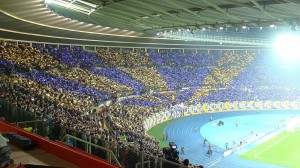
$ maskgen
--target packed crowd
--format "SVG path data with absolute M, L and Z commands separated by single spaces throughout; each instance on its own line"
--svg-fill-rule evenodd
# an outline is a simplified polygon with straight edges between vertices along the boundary
M 153 93 L 150 95 L 158 98 L 162 100 L 171 101 L 169 102 L 174 101 L 175 98 L 174 97 L 176 93 L 177 92 L 157 92 Z
M 149 88 L 160 89 L 165 89 L 167 88 L 167 84 L 165 80 L 160 74 L 155 67 L 138 67 L 128 68 L 120 67 L 119 69 L 126 73 L 131 75 L 134 78 L 144 84 Z
M 49 86 L 55 90 L 64 90 L 74 95 L 79 98 L 88 100 L 88 101 L 91 106 L 93 102 L 100 100 L 107 100 L 108 98 L 108 94 L 107 92 L 103 90 L 99 90 L 93 87 L 87 86 L 81 83 L 61 77 L 49 74 L 45 72 L 37 71 L 30 71 L 32 72 L 24 73 L 17 73 L 18 76 L 29 79 L 43 85 Z
M 209 96 L 217 90 L 226 88 L 230 86 L 233 79 L 239 76 L 251 63 L 255 58 L 256 54 L 251 52 L 247 53 L 244 51 L 235 52 L 231 51 L 225 51 L 223 56 L 218 60 L 217 64 L 212 70 L 210 75 L 204 80 L 203 85 L 204 87 L 201 89 L 196 91 L 196 92 L 189 101 L 190 103 L 194 103 L 194 102 L 202 99 L 206 100 L 207 98 L 205 97 Z
M 13 71 L 14 67 L 14 63 L 10 61 L 6 60 L 0 58 L 0 74 L 4 74 L 8 75 Z
M 299 97 L 300 89 L 295 89 L 276 87 L 269 87 L 267 88 L 229 88 L 216 90 L 216 91 L 211 93 L 207 96 L 199 100 L 201 103 L 208 102 L 220 102 L 233 101 L 254 100 L 256 101 L 261 100 L 276 100 L 281 101 L 292 100 L 290 101 L 296 100 L 300 100 L 300 95 Z
M 94 68 L 90 70 L 90 72 L 96 75 L 98 75 L 109 78 L 109 79 L 113 80 L 118 83 L 126 86 L 132 88 L 132 90 L 134 94 L 139 94 L 144 92 L 147 90 L 146 86 L 142 83 L 139 82 L 133 78 L 128 74 L 118 69 L 112 68 L 106 68 L 100 69 Z
M 51 87 L 44 86 L 33 81 L 13 75 L 9 77 L 2 77 L 0 78 L 2 85 L 1 99 L 3 99 L 11 103 L 17 107 L 27 111 L 35 114 L 41 119 L 51 122 L 55 123 L 59 123 L 70 128 L 71 129 L 78 130 L 83 132 L 88 131 L 96 131 L 103 132 L 104 130 L 100 127 L 98 127 L 96 122 L 94 121 L 92 117 L 83 114 L 85 106 L 84 101 L 80 102 L 73 103 L 76 97 L 72 95 L 68 95 L 65 91 L 61 90 L 61 92 L 54 91 Z M 71 102 L 72 106 L 63 102 Z
M 120 103 L 126 105 L 135 105 L 139 106 L 156 107 L 163 107 L 168 106 L 169 102 L 170 103 L 169 101 L 165 101 L 151 95 L 146 94 L 148 95 L 139 96 L 135 96 L 123 99 L 124 100 L 120 100 Z
M 196 87 L 201 86 L 206 77 L 209 75 L 210 71 L 209 69 L 205 68 L 189 68 L 191 67 L 185 68 L 179 68 L 181 67 L 175 68 L 171 67 L 167 67 L 165 68 L 157 68 L 160 74 L 162 74 L 162 75 L 167 83 L 168 87 L 168 90 L 180 90 L 181 88 L 192 87 Z
M 149 56 L 149 54 L 144 51 L 138 50 L 134 51 L 117 49 L 98 49 L 97 52 L 98 56 L 103 60 L 104 60 L 105 64 L 109 66 L 110 67 L 130 67 L 128 68 L 143 66 L 153 66 L 153 65 Z
M 91 102 L 89 99 L 83 99 L 67 91 L 62 89 L 56 90 L 50 86 L 39 84 L 39 83 L 26 78 L 21 77 L 16 74 L 13 74 L 8 77 L 3 75 L 1 78 L 2 89 L 1 98 L 15 105 L 20 108 L 33 113 L 37 113 L 44 114 L 44 109 L 47 108 L 50 110 L 54 108 L 62 108 L 57 111 L 65 109 L 76 111 L 76 113 L 83 114 L 89 113 L 90 111 L 89 106 L 90 108 Z M 45 104 L 44 100 L 50 103 Z
M 53 57 L 62 64 L 67 65 L 70 67 L 81 67 L 85 68 L 99 66 L 105 66 L 104 62 L 100 59 L 94 54 L 86 51 L 81 48 L 83 47 L 75 46 L 60 46 L 46 45 L 44 48 L 42 45 L 38 44 L 33 44 L 33 47 L 37 48 L 39 51 L 45 54 L 50 55 Z
M 123 117 L 116 117 L 111 120 L 117 126 L 118 120 L 122 124 L 121 127 L 116 127 L 119 133 L 104 130 L 94 116 L 86 115 L 91 113 L 91 109 L 94 99 L 100 98 L 104 100 L 103 96 L 107 95 L 105 90 L 99 90 L 99 88 L 104 88 L 109 91 L 106 87 L 102 87 L 97 80 L 101 80 L 104 76 L 94 74 L 88 70 L 71 67 L 79 67 L 75 64 L 68 64 L 69 68 L 61 70 L 61 68 L 57 69 L 51 69 L 47 71 L 41 71 L 33 69 L 25 71 L 14 69 L 15 64 L 8 60 L 4 59 L 0 62 L 4 67 L 13 69 L 9 74 L 4 74 L 1 77 L 1 99 L 11 103 L 17 107 L 37 115 L 41 119 L 61 125 L 67 128 L 67 132 L 77 136 L 85 140 L 91 140 L 95 143 L 100 144 L 111 149 L 115 148 L 116 141 L 119 144 L 121 132 L 123 135 L 127 131 L 137 130 L 135 135 L 131 136 L 127 136 L 128 140 L 135 141 L 145 139 L 143 142 L 144 151 L 150 153 L 160 153 L 157 141 L 143 133 L 143 128 L 141 124 L 146 113 L 154 109 L 145 108 L 141 107 L 138 111 L 130 110 L 135 107 L 121 109 L 125 111 L 128 110 L 128 117 L 133 119 L 129 125 Z M 129 88 L 123 85 L 114 84 L 111 78 L 116 78 L 126 76 L 123 82 L 129 82 L 125 79 L 131 80 L 129 86 L 135 85 L 142 86 L 136 82 L 126 74 L 121 71 L 117 71 L 117 73 L 113 74 L 114 70 L 108 71 L 105 73 L 112 73 L 114 77 L 109 76 L 106 81 L 108 86 L 115 89 L 126 89 Z M 59 140 L 59 135 L 53 131 L 53 135 L 47 137 Z M 136 145 L 132 145 L 129 149 L 141 151 L 141 147 L 136 148 Z M 107 111 L 105 118 L 109 119 L 111 115 Z M 122 149 L 127 150 L 128 146 L 124 145 Z M 93 79 L 97 84 L 90 83 Z M 143 111 L 143 113 L 136 114 L 139 111 Z M 125 90 L 116 90 L 120 92 Z M 138 120 L 139 125 L 132 123 L 137 123 Z M 133 125 L 136 127 L 127 127 Z M 122 73 L 120 76 L 118 72 Z M 137 91 L 142 89 L 138 88 Z
M 146 134 L 142 124 L 147 117 L 160 111 L 167 107 L 181 103 L 210 102 L 240 100 L 261 100 L 274 99 L 278 100 L 299 99 L 300 89 L 281 85 L 268 86 L 271 82 L 276 83 L 277 78 L 271 74 L 260 83 L 256 81 L 262 79 L 268 72 L 263 70 L 263 64 L 256 59 L 257 52 L 235 51 L 215 51 L 163 50 L 148 50 L 149 54 L 145 53 L 144 50 L 137 51 L 123 50 L 98 50 L 96 55 L 86 52 L 79 47 L 67 46 L 58 47 L 51 45 L 34 45 L 38 50 L 24 45 L 16 46 L 9 44 L 0 45 L 0 61 L 1 69 L 0 86 L 1 98 L 13 104 L 17 107 L 38 115 L 42 119 L 56 123 L 68 128 L 68 132 L 81 138 L 111 149 L 117 154 L 116 146 L 121 146 L 119 155 L 123 165 L 131 164 L 124 159 L 124 153 L 128 154 L 129 150 L 136 151 L 131 154 L 136 156 L 139 150 L 157 156 L 161 156 L 162 152 L 156 140 Z M 112 95 L 117 95 L 124 93 L 129 93 L 126 97 L 117 96 L 113 104 L 103 110 L 101 116 L 106 122 L 109 129 L 104 129 L 96 116 L 87 114 L 95 113 L 93 106 L 110 99 Z M 128 144 L 120 139 L 122 135 L 127 135 L 127 142 L 137 142 L 133 144 Z M 157 92 L 156 88 L 163 88 L 165 92 Z M 26 71 L 16 68 L 20 66 L 25 67 Z
M 60 65 L 61 66 L 58 61 L 54 59 L 55 58 L 51 56 L 43 53 L 36 49 L 30 46 L 20 45 L 14 45 L 10 43 L 1 42 L 3 43 L 0 46 L 0 57 L 1 59 L 13 62 L 15 64 L 15 68 L 20 68 L 45 69 L 52 68 Z
M 145 53 L 145 51 L 138 50 L 132 51 L 128 50 L 124 50 L 112 49 L 108 50 L 102 49 L 97 50 L 97 52 L 100 58 L 102 58 L 109 67 L 117 67 L 122 71 L 128 74 L 130 74 L 130 76 L 138 81 L 144 85 L 148 88 L 155 88 L 157 89 L 162 88 L 166 88 L 166 83 L 165 81 L 156 69 L 153 64 L 148 53 Z
M 208 67 L 213 66 L 215 65 L 217 60 L 222 56 L 222 52 L 220 51 L 208 51 L 200 50 L 196 52 L 195 50 L 185 50 L 184 52 L 181 50 L 171 50 L 163 49 L 157 50 L 153 49 L 148 51 L 151 57 L 152 62 L 157 66 L 162 67 L 166 66 L 175 67 L 186 67 L 184 66 L 191 67 Z
M 86 86 L 93 87 L 99 90 L 107 91 L 110 95 L 115 95 L 119 93 L 126 93 L 131 92 L 131 88 L 128 87 L 124 85 L 122 85 L 106 77 L 105 77 L 91 73 L 89 70 L 77 68 L 74 68 L 69 70 L 63 71 L 57 70 L 59 69 L 53 69 L 46 72 L 50 74 L 57 76 L 63 77 L 69 80 L 72 80 L 81 83 Z

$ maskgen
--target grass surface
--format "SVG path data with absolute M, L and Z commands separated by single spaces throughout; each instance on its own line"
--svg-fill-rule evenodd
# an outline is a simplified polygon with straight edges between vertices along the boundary
M 154 137 L 160 142 L 160 146 L 163 147 L 168 147 L 169 145 L 167 141 L 163 141 L 163 132 L 165 128 L 166 127 L 171 123 L 180 119 L 183 119 L 181 118 L 175 118 L 177 119 L 173 119 L 162 123 L 155 126 L 148 131 L 148 134 Z
M 298 130 L 294 132 L 289 132 L 285 131 L 274 137 L 266 142 L 251 150 L 243 155 L 241 155 L 241 158 L 263 162 L 279 165 L 284 166 L 295 168 L 300 168 L 300 148 L 299 144 L 300 136 L 300 130 Z

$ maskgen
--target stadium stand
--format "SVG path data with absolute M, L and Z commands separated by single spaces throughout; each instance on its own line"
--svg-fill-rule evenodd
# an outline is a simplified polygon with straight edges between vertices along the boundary
M 5 45 L 2 50 L 1 63 L 5 69 L 11 69 L 9 74 L 4 73 L 1 78 L 2 90 L 1 98 L 15 105 L 19 108 L 37 115 L 41 119 L 66 127 L 68 133 L 112 150 L 119 158 L 121 163 L 128 164 L 124 159 L 124 155 L 129 155 L 133 158 L 137 158 L 136 153 L 141 150 L 158 156 L 162 153 L 158 145 L 158 141 L 146 134 L 142 124 L 144 119 L 166 108 L 179 103 L 200 101 L 201 102 L 235 100 L 242 91 L 230 89 L 231 82 L 236 84 L 237 78 L 254 59 L 256 55 L 245 51 L 234 52 L 230 51 L 201 51 L 197 53 L 189 52 L 183 53 L 179 50 L 162 50 L 158 53 L 153 52 L 140 54 L 133 51 L 121 51 L 116 49 L 111 51 L 98 50 L 99 57 L 82 50 L 78 47 L 45 48 L 40 45 L 33 45 L 38 48 L 28 48 L 34 51 L 30 59 L 43 55 L 47 58 L 52 58 L 53 66 L 45 68 L 40 65 L 35 65 L 34 62 L 25 64 L 17 61 L 17 57 L 8 58 L 4 53 L 8 51 L 15 51 L 22 50 L 23 45 L 17 46 Z M 101 116 L 106 122 L 97 123 L 97 119 L 92 113 L 94 107 L 111 98 L 115 98 L 112 105 L 104 109 Z M 60 139 L 60 134 L 53 126 L 54 130 L 48 132 L 47 136 L 52 139 Z M 131 56 L 135 57 L 127 65 L 123 62 Z M 120 139 L 126 135 L 126 142 L 137 142 L 131 145 Z M 237 100 L 248 100 L 247 94 Z M 79 142 L 78 149 L 87 150 Z M 114 56 L 113 60 L 108 59 L 111 52 Z M 133 60 L 142 60 L 136 65 Z M 104 158 L 103 154 L 93 153 Z M 186 54 L 192 54 L 192 57 L 186 57 Z M 18 68 L 19 63 L 24 69 Z M 228 89 L 217 90 L 221 87 Z M 131 164 L 135 162 L 130 159 Z M 203 56 L 203 60 L 198 57 Z
M 281 1 L 247 0 L 231 2 L 212 2 L 208 1 L 188 2 L 167 0 L 163 3 L 140 1 L 128 2 L 121 0 L 31 0 L 29 5 L 24 5 L 20 0 L 0 1 L 0 16 L 1 20 L 0 33 L 0 76 L 0 115 L 3 119 L 23 128 L 30 128 L 28 135 L 23 129 L 19 130 L 31 138 L 10 133 L 6 134 L 10 140 L 20 146 L 30 144 L 31 140 L 38 140 L 35 134 L 41 135 L 47 139 L 47 144 L 61 140 L 65 140 L 52 146 L 58 150 L 64 148 L 74 149 L 79 156 L 89 153 L 95 156 L 90 158 L 101 158 L 124 168 L 165 167 L 203 167 L 189 162 L 187 158 L 179 158 L 179 153 L 162 148 L 160 140 L 147 134 L 148 129 L 163 121 L 184 116 L 186 109 L 198 114 L 197 109 L 189 110 L 190 106 L 198 106 L 211 103 L 246 101 L 300 101 L 300 93 L 298 77 L 299 68 L 286 67 L 268 59 L 275 55 L 271 50 L 272 36 L 284 25 L 297 32 L 299 25 L 299 3 L 295 1 Z M 1 160 L 1 167 L 9 161 L 8 153 L 3 152 L 0 144 L 1 156 L 5 154 L 5 159 Z M 169 137 L 163 133 L 164 141 Z

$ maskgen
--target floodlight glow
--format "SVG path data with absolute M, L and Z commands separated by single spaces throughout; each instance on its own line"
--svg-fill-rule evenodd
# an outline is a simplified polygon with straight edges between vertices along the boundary
M 287 34 L 286 35 L 282 35 L 277 38 L 274 44 L 275 50 L 283 59 L 289 60 L 293 60 L 300 59 L 300 49 L 299 45 L 300 41 L 300 37 L 299 35 Z

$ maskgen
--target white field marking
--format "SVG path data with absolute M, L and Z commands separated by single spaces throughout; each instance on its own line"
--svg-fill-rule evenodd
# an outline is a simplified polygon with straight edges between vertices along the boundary
M 255 153 L 255 157 L 259 156 L 259 155 L 268 150 L 277 144 L 285 139 L 289 136 L 293 134 L 293 132 L 292 132 L 287 135 L 283 137 L 274 143 L 263 150 L 256 154 Z
M 300 167 L 300 164 L 292 162 L 281 161 L 279 162 L 284 163 L 295 166 L 296 165 Z M 275 160 L 273 159 L 267 158 L 259 156 L 259 157 L 256 158 L 263 159 L 273 161 Z
M 210 166 L 208 167 L 215 166 L 223 159 L 221 158 L 217 158 L 217 159 L 213 161 L 208 164 Z

